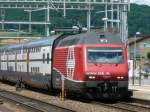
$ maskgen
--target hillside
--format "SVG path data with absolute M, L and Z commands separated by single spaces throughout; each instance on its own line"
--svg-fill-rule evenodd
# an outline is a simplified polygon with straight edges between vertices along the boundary
M 138 31 L 142 33 L 143 34 L 150 34 L 150 7 L 145 5 L 137 5 L 133 4 L 135 5 L 131 5 L 131 10 L 128 17 L 129 30 L 129 34 L 132 35 L 136 34 L 134 33 Z
M 138 31 L 144 34 L 150 34 L 150 7 L 148 6 L 142 5 L 138 5 L 132 4 L 131 6 L 131 10 L 128 15 L 129 31 L 130 36 L 132 36 Z M 67 11 L 67 17 L 63 19 L 63 15 L 61 11 L 58 12 L 54 11 L 50 11 L 50 16 L 51 24 L 50 28 L 52 29 L 55 27 L 70 27 L 73 25 L 82 24 L 80 25 L 85 26 L 86 24 L 86 12 L 82 11 Z M 22 10 L 18 10 L 20 11 L 13 9 L 15 10 L 7 10 L 6 13 L 6 18 L 4 19 L 9 20 L 28 20 L 28 14 Z M 91 22 L 92 26 L 98 27 L 102 27 L 103 26 L 103 22 L 100 20 L 105 16 L 103 15 L 97 14 L 92 12 L 92 20 Z M 44 13 L 46 12 L 42 11 L 39 11 L 41 12 L 33 12 L 32 15 L 32 20 L 37 21 L 45 20 Z M 43 32 L 40 34 L 44 34 L 44 26 L 37 26 L 33 25 L 32 28 L 34 32 L 34 34 L 39 34 L 39 32 Z M 18 26 L 7 25 L 6 28 L 11 29 L 18 29 Z M 27 30 L 28 26 L 26 25 L 24 25 L 20 27 L 23 30 Z M 95 9 L 98 10 L 99 10 L 100 7 L 99 7 Z

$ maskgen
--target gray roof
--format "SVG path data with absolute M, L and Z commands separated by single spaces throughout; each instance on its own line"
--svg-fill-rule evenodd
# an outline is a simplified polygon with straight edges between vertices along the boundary
M 37 47 L 48 46 L 52 46 L 53 42 L 56 38 L 60 36 L 61 35 L 56 35 L 49 37 L 50 38 L 35 40 L 34 41 L 27 43 L 19 44 L 15 45 L 11 45 L 0 48 L 0 51 L 7 50 L 13 50 L 23 48 L 30 48 Z
M 59 46 L 73 45 L 80 44 L 123 44 L 119 36 L 115 34 L 109 33 L 108 32 L 106 33 L 101 32 L 97 31 L 93 31 L 89 32 L 80 34 L 74 35 L 69 36 L 61 40 L 60 41 L 58 45 Z

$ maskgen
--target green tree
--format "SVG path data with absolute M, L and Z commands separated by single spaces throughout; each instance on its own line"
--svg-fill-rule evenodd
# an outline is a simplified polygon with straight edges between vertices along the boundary
M 150 60 L 150 52 L 148 52 L 147 55 L 147 59 Z

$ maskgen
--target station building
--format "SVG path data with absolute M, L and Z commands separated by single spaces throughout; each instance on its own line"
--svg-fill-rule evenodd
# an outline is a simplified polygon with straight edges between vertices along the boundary
M 147 56 L 149 52 L 150 54 L 150 35 L 146 35 L 148 36 L 143 36 L 137 37 L 139 36 L 132 38 L 130 38 L 129 41 L 128 52 L 129 50 L 128 54 L 129 52 L 129 57 L 130 59 L 134 59 L 134 55 L 136 51 L 136 58 L 138 59 L 142 59 L 147 60 Z

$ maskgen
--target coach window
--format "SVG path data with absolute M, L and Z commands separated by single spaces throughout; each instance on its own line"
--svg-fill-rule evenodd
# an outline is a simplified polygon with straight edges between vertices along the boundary
M 28 49 L 29 53 L 33 52 L 31 50 L 31 48 Z
M 43 63 L 45 63 L 45 54 L 43 52 Z
M 24 53 L 28 53 L 26 51 L 28 50 L 24 49 Z
M 38 52 L 38 48 L 36 48 L 36 52 Z
M 33 74 L 35 70 L 33 66 Z
M 50 61 L 49 57 L 49 53 L 47 53 L 47 64 L 49 64 L 49 59 Z
M 36 66 L 36 74 L 38 72 L 38 68 Z
M 39 47 L 39 52 L 41 52 L 41 47 Z
M 38 68 L 38 74 L 40 71 L 38 66 Z
M 38 67 L 36 67 L 36 73 L 38 73 Z
M 36 54 L 38 51 L 38 46 L 36 49 Z
M 35 73 L 35 67 L 33 67 L 33 73 Z
M 37 67 L 35 67 L 35 73 L 37 73 Z
M 32 72 L 32 66 L 31 68 L 31 74 Z
M 37 67 L 35 67 L 35 73 L 37 73 Z
M 33 72 L 35 73 L 36 72 L 36 68 L 34 67 L 33 66 L 34 70 Z
M 37 68 L 33 67 L 33 73 L 35 73 L 36 69 Z

